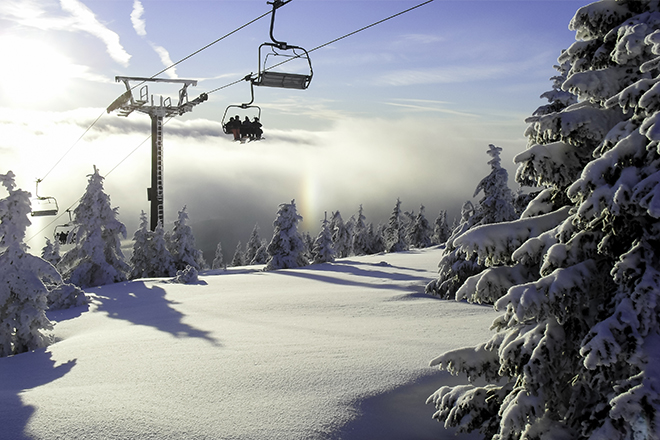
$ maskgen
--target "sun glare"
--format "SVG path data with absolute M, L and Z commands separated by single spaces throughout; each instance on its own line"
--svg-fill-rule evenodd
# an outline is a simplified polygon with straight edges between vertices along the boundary
M 3 62 L 3 66 L 0 70 L 0 102 L 5 105 L 10 105 L 31 107 L 50 102 L 60 97 L 66 92 L 76 67 L 67 57 L 47 42 L 13 37 L 0 37 L 0 58 Z

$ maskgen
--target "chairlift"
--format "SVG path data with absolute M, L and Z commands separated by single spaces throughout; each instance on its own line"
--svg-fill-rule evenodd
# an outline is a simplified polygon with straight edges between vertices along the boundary
M 302 90 L 307 89 L 312 79 L 313 73 L 311 61 L 309 54 L 305 49 L 299 46 L 290 45 L 285 42 L 276 40 L 273 35 L 275 15 L 276 9 L 289 2 L 281 0 L 276 0 L 266 3 L 274 5 L 271 18 L 270 33 L 271 42 L 265 42 L 259 46 L 259 70 L 256 78 L 252 80 L 253 84 L 259 86 L 294 89 L 298 89 Z M 307 73 L 294 73 L 271 70 L 294 59 L 298 59 L 306 61 L 306 67 Z M 268 62 L 269 57 L 276 57 L 280 56 L 285 58 L 282 62 L 269 65 Z M 265 54 L 262 59 L 262 49 L 269 48 L 270 52 Z
M 72 220 L 70 208 L 66 210 L 69 216 L 69 220 L 67 223 L 56 226 L 54 232 L 54 237 L 57 242 L 61 245 L 65 245 L 74 243 L 76 238 L 76 227 Z
M 57 215 L 59 210 L 58 206 L 57 201 L 54 197 L 48 196 L 39 196 L 38 191 L 38 185 L 42 180 L 37 178 L 35 192 L 35 197 L 31 199 L 31 216 L 48 216 Z
M 248 75 L 243 79 L 250 81 L 251 93 L 251 98 L 250 102 L 237 105 L 229 105 L 224 112 L 222 119 L 222 125 L 224 133 L 229 135 L 233 134 L 232 128 L 227 120 L 227 117 L 233 118 L 234 116 L 228 111 L 231 109 L 237 109 L 235 116 L 241 121 L 241 117 L 247 118 L 249 121 L 251 115 L 253 122 L 255 118 L 260 121 L 261 119 L 261 109 L 258 105 L 253 105 L 254 99 L 254 92 L 252 80 L 252 75 Z M 246 130 L 241 126 L 240 138 L 249 137 L 253 140 L 261 140 L 261 133 L 255 134 L 248 132 L 251 130 Z M 248 109 L 254 109 L 247 112 Z

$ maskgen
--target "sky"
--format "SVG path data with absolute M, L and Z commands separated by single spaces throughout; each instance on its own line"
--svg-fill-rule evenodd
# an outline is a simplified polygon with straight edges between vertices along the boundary
M 545 102 L 538 97 L 550 88 L 557 56 L 575 40 L 568 25 L 576 10 L 589 2 L 568 0 L 437 0 L 334 43 L 329 42 L 419 4 L 424 1 L 388 1 L 294 0 L 276 11 L 274 38 L 311 50 L 313 78 L 307 91 L 255 87 L 254 104 L 260 107 L 265 140 L 241 145 L 222 133 L 221 123 L 227 107 L 251 101 L 248 82 L 227 86 L 259 69 L 259 45 L 269 40 L 270 15 L 231 33 L 272 9 L 265 1 L 162 0 L 4 0 L 0 5 L 0 55 L 5 62 L 0 70 L 0 172 L 14 171 L 19 187 L 35 193 L 35 179 L 42 179 L 37 194 L 56 197 L 62 216 L 35 219 L 28 233 L 28 245 L 37 252 L 56 225 L 69 221 L 65 211 L 79 199 L 95 165 L 106 178 L 105 187 L 131 237 L 138 224 L 140 210 L 150 211 L 145 192 L 150 183 L 150 117 L 136 112 L 124 118 L 104 111 L 125 89 L 115 76 L 150 77 L 222 37 L 231 34 L 158 76 L 199 81 L 187 90 L 191 98 L 210 91 L 209 100 L 167 123 L 164 136 L 165 222 L 167 228 L 185 204 L 199 242 L 212 249 L 219 240 L 230 258 L 237 239 L 245 242 L 256 223 L 268 239 L 278 206 L 294 199 L 304 219 L 301 228 L 316 236 L 325 212 L 340 211 L 346 221 L 362 204 L 368 222 L 383 223 L 400 197 L 403 211 L 418 211 L 422 203 L 431 222 L 444 209 L 452 220 L 465 200 L 471 200 L 478 181 L 489 173 L 488 143 L 503 147 L 503 164 L 509 171 L 509 186 L 515 190 L 513 157 L 526 148 L 524 119 Z M 151 84 L 148 93 L 176 98 L 179 85 Z

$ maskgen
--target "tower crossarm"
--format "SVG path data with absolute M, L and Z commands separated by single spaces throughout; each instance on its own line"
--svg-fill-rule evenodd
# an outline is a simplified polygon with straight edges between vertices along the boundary
M 116 82 L 123 82 L 127 90 L 121 95 L 111 104 L 106 108 L 108 113 L 118 110 L 118 116 L 127 116 L 134 111 L 150 114 L 163 114 L 168 117 L 172 116 L 181 115 L 187 112 L 192 111 L 193 107 L 205 101 L 208 97 L 204 93 L 194 100 L 188 100 L 188 86 L 197 86 L 197 80 L 185 79 L 151 78 L 141 77 L 115 76 Z M 153 95 L 149 96 L 148 87 L 146 83 L 164 83 L 181 84 L 178 94 L 178 101 L 177 105 L 173 105 L 171 99 L 160 96 L 159 99 L 154 99 Z M 139 99 L 133 95 L 133 90 L 142 85 L 139 91 Z M 131 83 L 138 83 L 132 86 Z

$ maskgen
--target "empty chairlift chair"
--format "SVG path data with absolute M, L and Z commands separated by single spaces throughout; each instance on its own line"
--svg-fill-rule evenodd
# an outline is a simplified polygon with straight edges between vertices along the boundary
M 31 199 L 31 216 L 50 216 L 57 215 L 59 210 L 58 206 L 57 201 L 54 197 L 48 196 L 38 196 L 38 185 L 41 180 L 37 180 L 36 185 L 35 193 L 35 197 Z
M 272 42 L 265 42 L 259 46 L 259 70 L 257 76 L 252 81 L 254 85 L 259 86 L 304 90 L 308 87 L 312 79 L 313 71 L 310 57 L 308 52 L 303 48 L 299 46 L 290 45 L 285 42 L 279 41 L 274 38 L 273 34 L 275 15 L 276 9 L 287 3 L 281 0 L 276 0 L 267 4 L 273 4 L 273 9 L 271 18 L 270 35 Z M 301 60 L 304 65 L 304 72 L 287 72 L 273 69 L 295 60 Z M 271 57 L 279 57 L 283 57 L 282 62 L 269 64 Z M 269 53 L 263 53 L 265 48 L 271 49 Z

